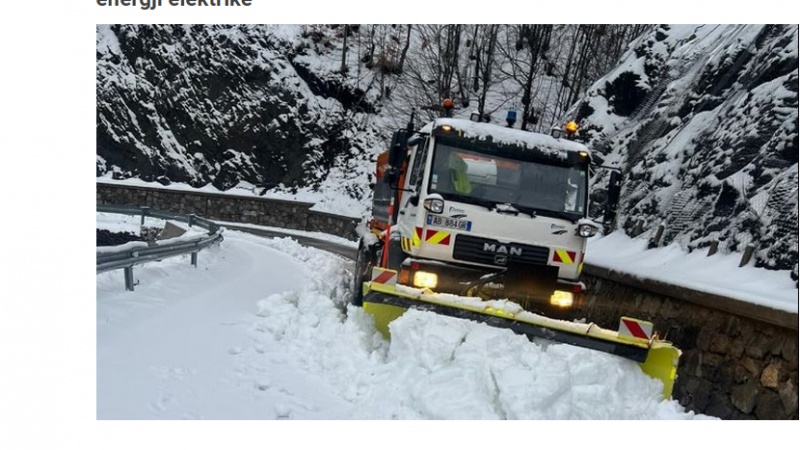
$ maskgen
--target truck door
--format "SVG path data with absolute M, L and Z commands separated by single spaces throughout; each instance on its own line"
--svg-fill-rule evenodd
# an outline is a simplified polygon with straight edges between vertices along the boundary
M 409 148 L 409 163 L 408 167 L 402 188 L 399 205 L 399 212 L 397 221 L 401 236 L 409 240 L 408 242 L 413 242 L 414 232 L 414 227 L 416 226 L 420 202 L 421 189 L 426 165 L 427 149 L 429 141 L 428 137 L 425 137 L 415 145 Z M 412 251 L 410 244 L 403 247 L 406 252 Z

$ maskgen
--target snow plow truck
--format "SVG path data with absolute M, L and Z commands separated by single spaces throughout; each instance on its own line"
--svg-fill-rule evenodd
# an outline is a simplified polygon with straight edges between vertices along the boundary
M 390 323 L 410 307 L 480 322 L 534 338 L 541 338 L 602 351 L 637 361 L 645 373 L 663 382 L 665 399 L 671 397 L 680 351 L 653 333 L 653 323 L 622 316 L 618 330 L 603 329 L 595 324 L 569 321 L 567 312 L 581 306 L 586 290 L 579 277 L 584 263 L 587 240 L 604 226 L 589 219 L 591 150 L 571 137 L 578 130 L 573 121 L 561 133 L 541 134 L 472 120 L 440 118 L 415 131 L 412 120 L 407 127 L 394 132 L 389 149 L 378 157 L 369 232 L 360 237 L 355 269 L 352 301 L 375 318 L 376 327 L 388 338 Z M 610 174 L 602 223 L 614 217 L 621 180 L 618 171 Z

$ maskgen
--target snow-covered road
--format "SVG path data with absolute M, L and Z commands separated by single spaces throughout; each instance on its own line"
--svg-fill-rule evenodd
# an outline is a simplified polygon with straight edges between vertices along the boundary
M 382 339 L 363 310 L 346 305 L 349 260 L 301 245 L 290 239 L 266 239 L 227 229 L 223 244 L 202 252 L 196 269 L 183 256 L 135 268 L 136 292 L 125 292 L 121 270 L 97 275 L 97 418 L 314 419 L 675 419 L 707 418 L 686 411 L 675 401 L 659 401 L 660 384 L 641 373 L 635 363 L 606 354 L 560 344 L 529 341 L 506 330 L 413 310 L 394 322 L 392 343 Z

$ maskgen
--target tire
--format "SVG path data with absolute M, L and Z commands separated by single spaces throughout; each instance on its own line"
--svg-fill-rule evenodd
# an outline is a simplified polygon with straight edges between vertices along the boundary
M 362 287 L 364 282 L 368 279 L 370 273 L 373 265 L 372 251 L 367 247 L 362 238 L 359 243 L 353 274 L 353 279 L 351 303 L 356 306 L 362 306 L 363 302 L 363 291 Z
M 406 254 L 403 252 L 399 238 L 395 239 L 391 239 L 389 242 L 389 255 L 387 261 L 387 268 L 392 270 L 399 271 L 402 263 L 406 258 Z

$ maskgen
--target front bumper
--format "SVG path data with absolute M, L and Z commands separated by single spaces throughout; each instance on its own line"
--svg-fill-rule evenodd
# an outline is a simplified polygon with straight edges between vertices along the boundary
M 414 273 L 421 272 L 436 273 L 438 280 L 436 287 L 432 289 L 436 292 L 467 296 L 476 296 L 488 299 L 508 299 L 520 304 L 529 311 L 563 319 L 572 319 L 572 312 L 583 307 L 585 285 L 579 281 L 558 279 L 558 267 L 529 265 L 510 266 L 504 269 L 479 268 L 451 263 L 409 258 L 402 264 L 398 283 L 413 287 Z M 572 304 L 559 306 L 551 304 L 551 298 L 556 290 L 572 294 Z

